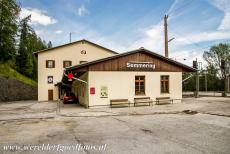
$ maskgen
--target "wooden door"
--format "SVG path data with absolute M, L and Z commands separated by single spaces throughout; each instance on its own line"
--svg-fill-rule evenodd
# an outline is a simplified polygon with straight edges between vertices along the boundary
M 53 101 L 53 90 L 48 90 L 48 99 L 49 101 Z

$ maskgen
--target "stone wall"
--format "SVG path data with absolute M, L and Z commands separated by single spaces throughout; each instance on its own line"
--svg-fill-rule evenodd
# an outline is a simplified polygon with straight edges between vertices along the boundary
M 37 87 L 34 87 L 17 80 L 12 78 L 2 77 L 0 77 L 0 102 L 3 101 L 11 101 L 28 100 L 37 100 Z

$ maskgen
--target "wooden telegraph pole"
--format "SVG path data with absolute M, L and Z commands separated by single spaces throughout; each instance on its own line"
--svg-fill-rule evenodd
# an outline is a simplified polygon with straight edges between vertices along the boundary
M 71 44 L 71 36 L 72 38 L 71 33 L 70 31 L 69 36 L 69 40 Z
M 164 28 L 165 42 L 165 57 L 169 58 L 168 57 L 168 27 L 167 29 L 168 24 L 167 23 L 168 15 L 165 15 L 164 18 Z

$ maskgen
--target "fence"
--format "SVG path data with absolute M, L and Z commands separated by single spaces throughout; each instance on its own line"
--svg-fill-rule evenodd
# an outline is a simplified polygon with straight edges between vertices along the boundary
M 208 92 L 203 91 L 199 91 L 199 96 L 202 97 L 222 97 L 222 95 L 223 91 L 206 91 Z M 194 92 L 192 91 L 183 91 L 182 95 L 184 96 L 182 97 L 194 97 Z M 230 96 L 230 93 L 228 93 L 227 96 Z

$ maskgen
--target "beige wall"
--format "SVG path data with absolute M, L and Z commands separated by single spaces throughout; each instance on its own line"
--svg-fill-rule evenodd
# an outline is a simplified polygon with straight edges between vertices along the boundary
M 95 46 L 87 42 L 83 44 L 81 42 L 67 46 L 58 48 L 43 52 L 38 53 L 38 100 L 41 101 L 47 101 L 48 99 L 48 89 L 53 89 L 54 91 L 54 100 L 58 100 L 58 88 L 54 86 L 57 83 L 61 81 L 63 73 L 64 68 L 63 67 L 63 61 L 68 60 L 72 61 L 72 65 L 77 65 L 81 61 L 90 61 L 110 56 L 114 55 L 113 53 L 101 48 Z M 55 60 L 55 68 L 46 68 L 46 60 Z M 47 76 L 53 76 L 53 84 L 48 84 L 47 80 Z M 81 50 L 86 50 L 86 54 L 81 54 Z
M 182 99 L 182 73 L 180 72 L 102 72 L 96 71 L 94 72 L 89 72 L 88 76 L 89 86 L 88 84 L 89 90 L 88 88 L 89 91 L 90 87 L 95 87 L 95 91 L 96 91 L 95 95 L 90 95 L 89 93 L 89 106 L 102 105 L 109 105 L 110 103 L 110 99 L 129 99 L 132 103 L 134 98 L 139 96 L 135 96 L 135 75 L 144 75 L 145 77 L 145 89 L 146 97 L 151 97 L 154 101 L 156 97 L 169 97 L 175 99 Z M 160 75 L 169 75 L 170 81 L 169 82 L 170 93 L 168 94 L 161 94 L 160 89 Z M 100 87 L 102 86 L 107 86 L 108 88 L 108 98 L 100 98 Z

